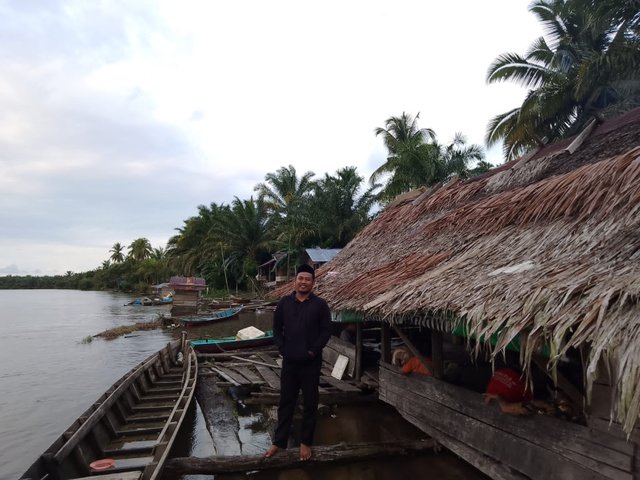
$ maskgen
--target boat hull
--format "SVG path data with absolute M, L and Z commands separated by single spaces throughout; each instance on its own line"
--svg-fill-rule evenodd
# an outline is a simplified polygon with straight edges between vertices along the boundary
M 192 346 L 197 353 L 223 353 L 229 351 L 248 348 L 252 348 L 264 346 L 273 345 L 273 339 L 272 332 L 266 332 L 268 333 L 264 336 L 252 339 L 239 340 L 235 340 L 235 337 L 228 337 L 220 339 L 196 340 L 191 341 Z
M 116 474 L 144 480 L 154 480 L 158 478 L 193 396 L 197 379 L 197 361 L 195 353 L 188 343 L 179 341 L 170 342 L 165 348 L 151 356 L 128 372 L 111 387 L 60 436 L 31 466 L 20 478 L 35 480 L 67 480 L 99 474 Z M 182 344 L 185 348 L 181 363 L 177 361 Z
M 243 309 L 241 305 L 240 307 L 229 308 L 218 311 L 208 315 L 192 317 L 186 317 L 179 319 L 185 326 L 196 326 L 209 324 L 234 318 L 238 316 Z

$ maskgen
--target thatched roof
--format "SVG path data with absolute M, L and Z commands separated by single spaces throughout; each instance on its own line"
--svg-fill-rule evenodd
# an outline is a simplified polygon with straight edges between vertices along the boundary
M 591 345 L 587 371 L 590 386 L 600 358 L 612 362 L 612 376 L 617 386 L 617 417 L 630 432 L 640 412 L 640 110 L 636 110 L 599 126 L 573 155 L 564 151 L 572 139 L 546 147 L 530 158 L 512 162 L 470 181 L 412 192 L 394 201 L 330 262 L 318 270 L 316 291 L 326 299 L 334 311 L 356 311 L 394 324 L 412 320 L 445 331 L 462 321 L 477 338 L 498 334 L 497 352 L 516 337 L 522 338 L 525 365 L 542 342 L 550 345 L 555 358 L 572 346 Z M 278 294 L 291 289 L 290 285 L 280 289 Z

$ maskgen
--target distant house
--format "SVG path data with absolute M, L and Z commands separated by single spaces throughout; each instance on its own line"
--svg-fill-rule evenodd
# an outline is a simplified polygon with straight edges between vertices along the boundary
M 175 293 L 174 294 L 171 312 L 172 316 L 191 315 L 197 313 L 198 303 L 202 291 L 206 289 L 206 282 L 204 278 L 194 277 L 181 277 L 175 276 L 171 278 L 169 283 L 171 288 Z
M 170 283 L 159 283 L 161 284 L 153 285 L 152 288 L 152 292 L 154 295 L 163 297 L 172 296 L 174 292 L 173 288 L 171 287 Z
M 333 259 L 342 249 L 330 249 L 312 248 L 308 248 L 304 250 L 303 259 L 302 263 L 306 263 L 310 265 L 315 269 L 316 269 Z
M 274 254 L 270 260 L 258 266 L 258 272 L 256 279 L 258 282 L 268 288 L 271 288 L 286 281 L 287 281 L 287 262 L 286 264 L 287 254 L 284 252 L 278 252 Z
M 306 263 L 312 266 L 316 269 L 328 262 L 338 254 L 341 249 L 332 249 L 308 248 L 303 251 L 299 262 L 294 262 L 292 258 L 289 262 L 287 252 L 278 252 L 274 254 L 270 260 L 258 266 L 258 273 L 255 279 L 267 288 L 273 288 L 289 280 L 289 277 L 293 277 L 297 265 Z

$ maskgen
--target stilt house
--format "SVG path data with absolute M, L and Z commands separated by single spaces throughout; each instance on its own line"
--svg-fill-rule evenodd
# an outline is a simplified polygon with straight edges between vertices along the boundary
M 170 278 L 170 286 L 174 293 L 171 312 L 172 316 L 192 315 L 197 313 L 199 300 L 202 292 L 206 289 L 206 282 L 204 278 L 194 277 L 181 277 L 175 276 Z
M 328 301 L 333 312 L 382 322 L 383 353 L 379 371 L 380 398 L 393 406 L 407 419 L 492 478 L 638 479 L 637 430 L 640 402 L 640 108 L 611 120 L 591 125 L 579 136 L 546 146 L 522 158 L 502 165 L 482 176 L 411 192 L 396 199 L 331 261 L 317 271 L 316 292 Z M 442 369 L 439 341 L 457 330 L 465 332 L 469 350 L 488 350 L 494 359 L 516 340 L 519 344 L 521 366 L 526 373 L 539 364 L 578 403 L 587 420 L 581 424 L 543 415 L 512 417 L 482 403 L 481 395 L 440 380 Z M 386 344 L 390 327 L 401 331 L 411 324 L 432 332 L 434 377 L 401 374 L 389 361 Z M 554 374 L 558 360 L 571 351 L 581 354 L 582 380 L 577 384 Z M 283 287 L 275 295 L 289 291 L 290 286 Z

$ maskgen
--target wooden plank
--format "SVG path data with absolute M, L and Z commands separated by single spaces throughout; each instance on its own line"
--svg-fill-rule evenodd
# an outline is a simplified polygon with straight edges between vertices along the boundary
M 341 380 L 336 379 L 329 375 L 329 376 L 325 375 L 321 375 L 320 380 L 321 383 L 326 383 L 337 388 L 342 391 L 349 392 L 361 392 L 360 389 L 348 383 Z
M 275 361 L 270 363 L 257 361 L 252 359 L 233 356 L 231 358 L 242 361 L 244 363 L 246 363 L 258 365 L 263 365 L 269 367 L 280 368 L 282 367 L 275 362 Z
M 538 415 L 527 418 L 504 415 L 493 409 L 487 408 L 481 403 L 479 394 L 451 384 L 423 376 L 411 376 L 411 389 L 440 403 L 479 419 L 485 423 L 489 423 L 519 434 L 526 438 L 532 435 L 543 435 L 551 441 L 557 439 L 565 443 L 567 448 L 572 449 L 577 453 L 589 453 L 596 456 L 598 460 L 613 466 L 620 468 L 634 455 L 634 445 L 604 432 L 592 430 L 581 425 L 542 415 Z M 398 381 L 405 382 L 409 378 L 402 375 L 397 367 L 386 364 L 380 370 L 380 374 L 391 372 Z
M 211 369 L 225 374 L 229 378 L 233 379 L 236 382 L 241 385 L 248 385 L 252 383 L 249 379 L 245 378 L 244 376 L 237 372 L 228 368 L 219 365 L 215 367 L 210 367 Z
M 446 448 L 494 480 L 530 480 L 529 478 L 519 473 L 514 471 L 509 467 L 489 457 L 446 434 L 451 432 L 442 432 L 424 423 L 405 413 L 400 413 L 404 418 L 415 426 L 431 436 Z
M 411 379 L 385 369 L 381 374 L 380 394 L 383 401 L 388 396 L 398 403 L 398 408 L 407 413 L 444 432 L 456 431 L 458 439 L 492 457 L 510 465 L 531 478 L 610 478 L 631 479 L 632 475 L 606 463 L 601 462 L 587 455 L 603 456 L 598 445 L 581 443 L 576 437 L 559 440 L 557 430 L 536 428 L 537 424 L 531 418 L 511 417 L 501 414 L 495 408 L 488 408 L 480 403 L 480 396 L 476 394 L 477 407 L 473 408 L 462 404 L 456 396 L 440 395 L 440 399 L 451 403 L 443 403 L 433 400 L 438 395 L 425 395 L 422 378 L 441 386 L 442 382 L 426 377 Z M 607 461 L 618 458 L 628 465 L 630 458 L 610 450 Z M 583 454 L 576 454 L 576 449 L 570 442 L 577 442 Z M 483 419 L 474 418 L 474 413 L 481 415 Z M 496 422 L 495 414 L 501 417 Z M 556 421 L 559 425 L 565 422 Z M 416 386 L 416 381 L 422 385 Z
M 234 366 L 229 369 L 238 373 L 247 379 L 253 384 L 258 384 L 258 385 L 266 383 L 260 376 L 249 368 L 242 366 Z
M 270 366 L 273 366 L 278 367 L 278 364 L 272 356 L 267 353 L 263 352 L 256 352 L 256 356 L 257 356 L 265 363 Z
M 278 390 L 280 390 L 280 381 L 279 377 L 275 374 L 271 368 L 260 365 L 256 365 L 256 368 L 262 377 L 271 388 Z
M 209 368 L 214 372 L 220 376 L 225 380 L 235 386 L 241 385 L 240 384 L 240 383 L 230 376 L 224 371 L 216 367 L 210 366 Z

